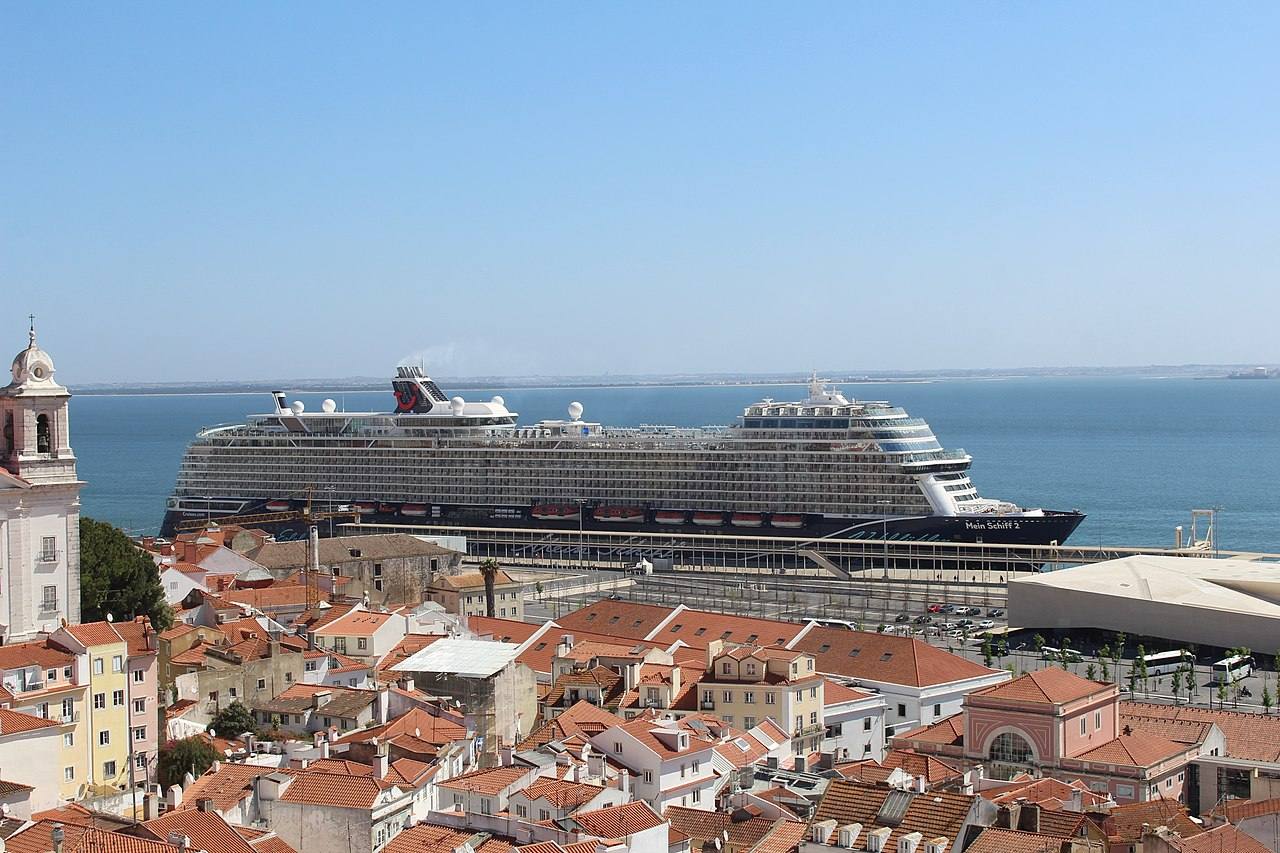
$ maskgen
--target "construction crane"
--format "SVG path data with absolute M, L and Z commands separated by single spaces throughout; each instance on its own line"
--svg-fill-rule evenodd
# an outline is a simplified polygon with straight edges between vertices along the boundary
M 233 525 L 248 527 L 301 520 L 312 522 L 330 519 L 348 519 L 352 521 L 359 521 L 359 513 L 351 509 L 343 509 L 312 512 L 312 504 L 313 485 L 306 488 L 306 502 L 302 509 L 281 512 L 234 515 L 179 522 L 175 528 L 180 532 L 198 530 L 214 525 L 222 526 Z

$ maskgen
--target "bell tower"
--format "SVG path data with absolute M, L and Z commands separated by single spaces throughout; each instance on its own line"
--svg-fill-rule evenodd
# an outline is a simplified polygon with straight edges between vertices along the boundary
M 54 630 L 62 618 L 72 623 L 79 622 L 79 493 L 83 484 L 77 479 L 76 460 L 69 443 L 68 390 L 55 381 L 53 359 L 37 345 L 33 315 L 28 329 L 29 345 L 12 360 L 10 383 L 0 389 L 0 634 L 6 642 L 25 640 L 42 630 Z

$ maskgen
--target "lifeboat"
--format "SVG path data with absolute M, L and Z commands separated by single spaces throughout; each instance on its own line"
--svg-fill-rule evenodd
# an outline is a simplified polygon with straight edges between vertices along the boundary
M 645 518 L 644 509 L 637 507 L 596 507 L 593 516 L 596 521 L 615 523 L 632 523 L 643 522 Z
M 802 515 L 794 514 L 774 514 L 771 518 L 770 523 L 773 527 L 784 528 L 800 528 L 804 526 L 804 519 Z
M 399 508 L 398 505 L 391 503 L 379 503 L 378 508 L 378 513 L 389 514 L 397 513 Z
M 428 512 L 427 506 L 422 504 L 417 504 L 407 503 L 400 506 L 400 514 L 409 517 L 425 517 Z
M 578 520 L 580 511 L 578 505 L 568 504 L 543 504 L 534 506 L 531 511 L 531 516 L 536 519 L 543 520 Z
M 731 525 L 738 527 L 760 527 L 763 523 L 763 517 L 761 513 L 741 512 L 736 512 L 732 514 L 730 521 Z
M 270 500 L 265 505 L 265 509 L 269 512 L 288 512 L 292 507 L 291 503 L 286 500 Z
M 688 514 L 682 510 L 658 510 L 655 514 L 655 522 L 659 524 L 668 525 L 683 524 Z
M 378 510 L 378 505 L 373 502 L 356 502 L 352 504 L 352 508 L 361 515 L 370 515 L 376 513 Z
M 719 526 L 723 524 L 723 512 L 698 511 L 693 514 L 693 524 L 703 526 Z

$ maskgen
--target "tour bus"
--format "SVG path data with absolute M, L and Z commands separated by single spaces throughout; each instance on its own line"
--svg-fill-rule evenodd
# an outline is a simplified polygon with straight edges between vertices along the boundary
M 1251 656 L 1245 656 L 1235 655 L 1218 661 L 1212 664 L 1211 673 L 1211 680 L 1213 684 L 1233 683 L 1250 675 L 1255 667 L 1255 659 Z
M 1060 662 L 1065 654 L 1069 663 L 1081 662 L 1083 659 L 1081 654 L 1075 650 L 1069 649 L 1061 649 L 1045 646 L 1041 651 L 1043 660 L 1048 661 Z
M 1163 676 L 1194 665 L 1196 657 L 1184 649 L 1178 649 L 1147 655 L 1142 659 L 1146 666 L 1146 671 L 1149 676 Z

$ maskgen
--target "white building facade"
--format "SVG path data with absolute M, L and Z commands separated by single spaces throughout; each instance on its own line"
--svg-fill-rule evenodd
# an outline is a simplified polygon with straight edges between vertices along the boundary
M 68 390 L 55 382 L 52 358 L 37 346 L 33 325 L 29 333 L 29 346 L 15 357 L 11 367 L 12 381 L 0 390 L 0 596 L 0 635 L 5 643 L 32 639 L 39 631 L 54 631 L 63 619 L 72 624 L 80 622 L 79 492 L 83 484 L 77 479 L 76 460 L 69 443 Z

